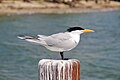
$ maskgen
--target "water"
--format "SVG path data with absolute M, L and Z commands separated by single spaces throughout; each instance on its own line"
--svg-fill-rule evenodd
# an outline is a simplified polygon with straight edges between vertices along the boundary
M 113 11 L 109 12 L 97 12 L 93 13 L 73 14 L 40 14 L 26 15 L 22 15 L 0 16 L 0 80 L 37 80 L 38 78 L 38 74 L 37 70 L 38 70 L 37 66 L 40 59 L 47 58 L 60 58 L 59 54 L 47 50 L 43 47 L 26 42 L 21 40 L 16 37 L 18 35 L 34 35 L 41 34 L 48 35 L 62 31 L 66 31 L 64 30 L 68 28 L 68 26 L 78 25 L 85 26 L 82 28 L 87 28 L 94 29 L 96 33 L 82 34 L 81 42 L 80 43 L 76 48 L 71 51 L 65 53 L 65 57 L 68 57 L 77 59 L 81 61 L 81 80 L 120 80 L 120 11 Z

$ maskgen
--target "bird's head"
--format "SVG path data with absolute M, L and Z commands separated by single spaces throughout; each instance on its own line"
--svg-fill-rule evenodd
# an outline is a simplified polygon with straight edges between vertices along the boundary
M 68 32 L 72 32 L 80 34 L 85 33 L 95 32 L 93 31 L 95 30 L 88 29 L 84 29 L 81 27 L 69 27 L 71 28 L 67 29 Z

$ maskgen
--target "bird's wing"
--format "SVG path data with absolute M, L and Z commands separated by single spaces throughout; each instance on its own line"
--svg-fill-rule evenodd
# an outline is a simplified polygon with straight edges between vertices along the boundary
M 54 34 L 46 38 L 45 41 L 46 42 L 48 46 L 54 47 L 63 48 L 66 46 L 66 47 L 70 45 L 68 44 L 72 45 L 69 43 L 69 40 L 71 40 L 71 35 L 70 37 L 69 33 L 57 33 L 59 34 Z
M 71 38 L 71 37 L 68 32 L 64 32 L 66 33 L 59 33 L 51 35 L 52 38 L 62 40 L 67 40 Z
M 39 39 L 40 38 L 46 38 L 48 36 L 42 35 L 37 35 Z

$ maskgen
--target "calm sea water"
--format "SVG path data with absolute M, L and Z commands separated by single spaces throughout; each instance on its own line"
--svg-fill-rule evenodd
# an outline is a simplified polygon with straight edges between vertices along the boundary
M 26 15 L 22 15 L 0 16 L 0 80 L 37 80 L 38 78 L 37 66 L 40 59 L 47 58 L 58 58 L 60 57 L 58 53 L 52 52 L 47 50 L 43 47 L 26 42 L 21 40 L 17 38 L 17 35 L 33 35 L 41 34 L 48 35 L 59 32 L 64 32 L 69 26 L 80 25 L 84 27 L 82 28 L 87 28 L 94 29 L 96 33 L 82 34 L 81 42 L 80 43 L 76 48 L 71 51 L 65 53 L 65 57 L 73 58 L 77 59 L 81 61 L 81 80 L 120 80 L 120 11 L 113 11 L 111 12 L 97 12 L 93 13 L 73 14 L 42 14 Z

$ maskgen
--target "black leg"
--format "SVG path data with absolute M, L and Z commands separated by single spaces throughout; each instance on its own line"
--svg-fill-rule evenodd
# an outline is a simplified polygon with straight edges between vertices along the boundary
M 63 52 L 60 52 L 60 54 L 63 61 L 64 57 Z

